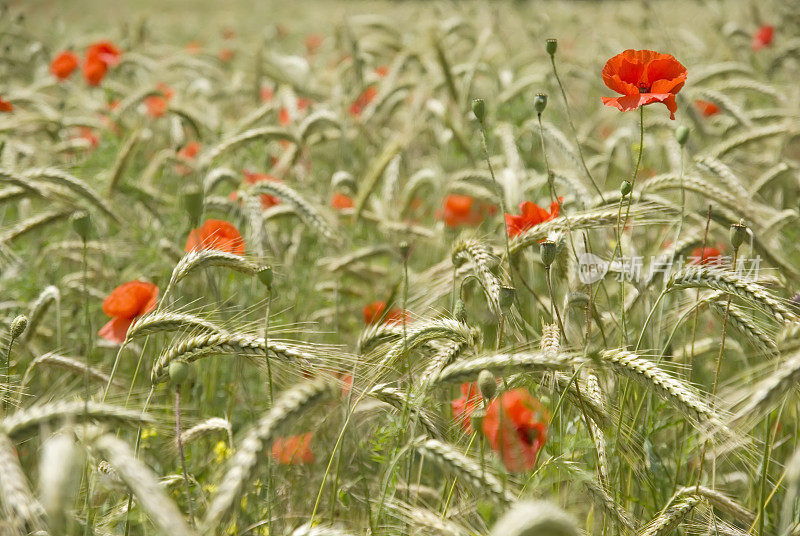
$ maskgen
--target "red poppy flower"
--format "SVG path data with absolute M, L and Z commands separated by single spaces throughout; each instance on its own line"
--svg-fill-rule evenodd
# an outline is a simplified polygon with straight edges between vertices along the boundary
M 549 413 L 526 389 L 515 389 L 504 393 L 489 404 L 482 425 L 483 431 L 489 441 L 491 448 L 499 454 L 507 470 L 511 472 L 524 472 L 534 468 L 539 451 L 546 442 Z
M 73 51 L 62 51 L 53 59 L 50 65 L 50 71 L 54 76 L 60 80 L 63 80 L 69 78 L 79 64 L 79 57 Z
M 479 392 L 477 383 L 464 383 L 459 387 L 463 396 L 450 402 L 455 420 L 461 425 L 465 432 L 469 433 L 473 432 L 471 416 L 475 410 L 479 408 L 482 398 Z
M 705 117 L 709 117 L 715 115 L 719 113 L 719 107 L 714 103 L 710 101 L 704 100 L 696 100 L 694 104 L 697 110 Z
M 153 95 L 148 97 L 144 101 L 148 115 L 154 118 L 162 117 L 166 112 L 168 105 L 168 101 L 165 97 Z
M 390 324 L 400 324 L 403 320 L 403 312 L 399 309 L 393 308 L 386 312 L 386 302 L 380 301 L 375 301 L 365 306 L 362 311 L 365 324 L 372 324 L 376 323 L 383 318 L 385 313 L 385 323 Z M 405 317 L 408 322 L 408 316 L 406 313 Z
M 161 95 L 151 95 L 144 100 L 148 115 L 154 118 L 158 118 L 163 116 L 167 110 L 169 101 L 174 94 L 174 90 L 170 87 L 163 83 L 159 83 L 157 87 Z
M 635 50 L 629 49 L 609 59 L 602 70 L 603 80 L 607 87 L 623 95 L 622 97 L 601 97 L 605 105 L 615 107 L 622 111 L 629 111 L 637 109 L 642 106 L 658 102 L 664 103 L 670 112 L 670 118 L 675 119 L 674 114 L 677 109 L 675 96 L 683 86 L 687 77 L 687 69 L 671 55 L 648 50 Z
M 159 291 L 158 287 L 151 283 L 135 280 L 123 284 L 113 290 L 109 296 L 105 298 L 102 305 L 103 313 L 113 318 L 98 331 L 98 335 L 107 340 L 120 344 L 124 342 L 129 328 L 136 318 L 153 310 L 156 306 Z
M 449 194 L 445 199 L 443 205 L 443 209 L 436 214 L 437 219 L 443 220 L 446 226 L 454 228 L 462 226 L 475 226 L 480 224 L 488 214 L 493 214 L 497 211 L 495 206 L 487 203 L 479 203 L 473 198 L 467 195 L 453 194 Z
M 88 127 L 80 127 L 80 133 L 78 137 L 86 141 L 93 147 L 98 147 L 100 139 L 98 135 L 94 133 L 92 129 Z
M 196 55 L 202 52 L 202 44 L 198 41 L 191 41 L 186 44 L 185 49 L 188 54 L 192 55 Z
M 279 116 L 279 123 L 284 126 L 288 126 L 291 122 L 291 118 L 289 112 L 287 108 L 284 107 L 280 109 Z
M 236 32 L 233 28 L 228 26 L 229 27 L 224 27 L 222 30 L 222 35 L 224 39 L 232 39 L 236 37 Z
M 297 435 L 286 438 L 282 437 L 276 438 L 272 446 L 271 452 L 273 457 L 281 464 L 293 465 L 308 464 L 313 463 L 315 458 L 310 446 L 313 436 L 312 432 L 304 434 Z
M 524 202 L 519 205 L 521 213 L 520 215 L 505 214 L 505 218 L 508 236 L 512 238 L 531 228 L 542 223 L 553 219 L 559 215 L 560 208 L 561 197 L 558 202 L 553 201 L 550 206 L 550 212 L 529 201 Z
M 378 91 L 376 86 L 372 85 L 366 88 L 351 105 L 349 110 L 351 115 L 359 117 L 365 107 L 372 102 L 377 95 Z
M 322 45 L 323 39 L 321 35 L 315 34 L 311 34 L 305 37 L 304 41 L 307 51 L 309 55 L 314 54 L 318 48 Z
M 228 48 L 224 48 L 219 51 L 218 56 L 219 59 L 226 62 L 232 60 L 235 54 L 235 53 L 232 49 Z
M 0 112 L 5 112 L 9 113 L 13 111 L 13 104 L 5 100 L 0 95 Z
M 186 252 L 201 250 L 213 250 L 222 251 L 238 255 L 243 255 L 245 251 L 245 247 L 244 240 L 235 226 L 228 222 L 223 220 L 207 219 L 200 228 L 194 229 L 190 232 L 185 248 Z
M 245 183 L 250 184 L 255 184 L 264 181 L 283 182 L 276 177 L 262 173 L 254 173 L 243 169 L 243 173 L 245 177 Z M 280 198 L 267 194 L 261 194 L 260 199 L 263 210 L 279 204 L 280 204 Z M 230 193 L 229 198 L 234 201 L 238 199 L 238 195 L 236 191 Z
M 266 87 L 262 87 L 260 90 L 260 98 L 262 102 L 268 102 L 272 100 L 274 96 L 274 92 L 272 88 Z
M 380 66 L 375 69 L 375 73 L 380 77 L 382 78 L 386 76 L 388 74 L 389 70 L 388 66 L 384 65 L 383 65 L 381 66 Z
M 753 50 L 759 50 L 769 46 L 771 44 L 774 37 L 774 26 L 770 25 L 763 25 L 754 33 L 751 45 Z
M 189 161 L 190 160 L 194 160 L 199 152 L 201 147 L 200 142 L 192 141 L 183 146 L 177 153 L 177 156 L 182 159 Z
M 200 142 L 193 141 L 184 145 L 181 149 L 177 151 L 176 156 L 179 160 L 184 160 L 187 164 L 193 162 L 196 158 L 201 148 Z M 180 175 L 189 175 L 192 171 L 192 166 L 181 164 L 175 164 L 175 172 Z
M 98 86 L 106 74 L 108 69 L 107 64 L 97 59 L 90 60 L 88 57 L 83 66 L 83 75 L 89 85 L 94 86 Z
M 354 207 L 354 203 L 352 198 L 342 193 L 337 192 L 333 194 L 330 203 L 332 207 L 338 210 L 341 210 Z
M 107 66 L 113 66 L 117 64 L 122 53 L 118 47 L 109 41 L 99 41 L 89 46 L 86 53 L 87 62 L 92 61 L 99 61 L 103 63 Z
M 701 247 L 695 248 L 690 255 L 690 264 L 706 265 L 710 265 L 714 266 L 723 264 L 723 256 L 721 251 L 719 248 L 706 246 L 705 248 Z

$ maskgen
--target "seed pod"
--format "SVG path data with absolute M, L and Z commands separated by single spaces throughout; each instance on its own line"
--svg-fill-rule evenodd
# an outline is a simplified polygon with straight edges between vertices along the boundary
M 87 212 L 82 211 L 74 213 L 70 218 L 70 221 L 74 230 L 84 241 L 88 240 L 91 232 L 92 224 L 91 215 Z
M 738 223 L 733 223 L 730 228 L 730 237 L 731 243 L 734 249 L 738 249 L 747 237 L 748 233 L 748 228 L 741 219 Z
M 538 93 L 534 98 L 534 109 L 537 113 L 537 114 L 541 115 L 546 108 L 548 100 L 547 94 Z
M 688 127 L 684 126 L 685 125 L 681 125 L 676 128 L 675 133 L 675 137 L 678 142 L 681 146 L 684 146 L 688 140 L 690 131 L 689 131 Z
M 496 379 L 493 373 L 485 369 L 479 373 L 477 383 L 481 394 L 484 399 L 492 399 L 495 395 L 497 391 L 497 386 Z
M 179 360 L 170 362 L 168 370 L 170 381 L 173 386 L 179 386 L 183 384 L 188 380 L 190 372 L 190 367 L 186 362 Z
M 12 339 L 16 339 L 20 337 L 24 332 L 28 325 L 28 319 L 25 315 L 21 314 L 14 318 L 10 325 L 10 331 Z
M 623 197 L 629 195 L 632 190 L 632 185 L 629 181 L 625 180 L 623 180 L 620 186 L 620 191 Z
M 551 57 L 555 55 L 556 51 L 557 51 L 558 45 L 557 39 L 552 38 L 546 40 L 546 50 L 547 52 Z
M 193 188 L 188 188 L 182 193 L 181 200 L 183 206 L 193 223 L 197 222 L 202 218 L 204 200 L 203 199 L 203 193 L 200 188 L 192 187 Z
M 409 258 L 410 252 L 410 246 L 408 242 L 404 241 L 402 242 L 401 242 L 398 249 L 403 260 L 407 260 Z
M 550 266 L 556 258 L 557 250 L 557 245 L 555 241 L 549 240 L 545 240 L 540 243 L 540 254 L 542 262 L 546 268 Z
M 472 109 L 473 113 L 480 123 L 483 124 L 485 117 L 485 103 L 483 99 L 474 99 L 472 102 Z
M 274 276 L 272 267 L 268 265 L 262 267 L 258 270 L 257 275 L 262 284 L 267 287 L 267 289 L 271 290 Z
M 513 303 L 515 299 L 516 295 L 516 290 L 512 287 L 500 287 L 499 302 L 500 307 L 505 310 L 509 309 Z

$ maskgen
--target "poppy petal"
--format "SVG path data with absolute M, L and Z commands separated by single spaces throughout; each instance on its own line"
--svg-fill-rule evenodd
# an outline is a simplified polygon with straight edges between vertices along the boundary
M 98 332 L 99 336 L 109 341 L 120 344 L 124 343 L 128 330 L 133 322 L 133 319 L 117 317 L 113 317 L 110 321 L 103 326 Z

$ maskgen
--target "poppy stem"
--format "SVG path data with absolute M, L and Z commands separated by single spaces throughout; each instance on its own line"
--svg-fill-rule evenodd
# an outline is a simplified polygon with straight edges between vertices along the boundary
M 555 55 L 551 54 L 550 56 L 552 68 L 565 104 L 566 115 L 573 135 L 575 139 L 576 146 L 578 151 L 579 158 L 587 176 L 603 202 L 605 204 L 605 199 L 601 190 L 595 181 L 585 161 L 580 143 L 578 139 L 577 130 L 575 127 L 571 116 L 570 109 L 565 90 L 557 70 L 555 60 Z
M 194 517 L 195 517 L 190 484 L 186 467 L 185 458 L 181 434 L 181 414 L 180 410 L 181 392 L 181 385 L 175 385 L 174 408 L 175 428 L 176 440 L 185 486 L 190 523 L 194 524 Z
M 509 214 L 505 198 L 505 192 L 496 177 L 489 157 L 486 138 L 486 134 L 483 122 L 480 122 L 480 127 L 482 147 L 483 152 L 490 174 L 495 185 L 504 216 L 504 227 L 506 227 L 505 220 L 505 214 Z M 505 240 L 507 260 L 509 264 L 509 274 L 512 274 L 509 236 L 506 228 L 503 233 Z
M 264 341 L 265 361 L 267 372 L 267 383 L 270 407 L 271 408 L 274 402 L 273 393 L 273 384 L 270 360 L 268 354 L 268 338 L 269 334 L 270 318 L 272 294 L 271 288 L 267 290 L 268 294 L 265 314 Z

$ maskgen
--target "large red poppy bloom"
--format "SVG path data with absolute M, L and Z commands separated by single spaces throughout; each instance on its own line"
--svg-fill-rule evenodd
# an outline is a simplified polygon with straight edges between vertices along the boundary
M 241 235 L 234 225 L 224 220 L 208 219 L 204 223 L 200 228 L 194 229 L 190 232 L 185 248 L 186 252 L 201 250 L 213 250 L 222 251 L 238 255 L 243 255 L 245 251 L 245 246 L 244 241 Z
M 675 119 L 674 114 L 677 109 L 675 96 L 683 86 L 687 77 L 687 69 L 671 55 L 648 50 L 635 50 L 629 49 L 609 59 L 602 70 L 603 80 L 607 87 L 623 95 L 622 97 L 601 97 L 605 105 L 615 107 L 622 111 L 629 111 L 637 109 L 642 106 L 658 102 L 664 103 L 670 112 L 670 118 Z
M 13 111 L 13 105 L 12 103 L 5 100 L 0 95 L 0 112 L 5 112 L 9 113 Z
M 705 117 L 709 117 L 718 114 L 720 110 L 718 106 L 714 103 L 710 101 L 698 99 L 694 103 L 697 110 Z
M 771 44 L 774 37 L 774 26 L 770 25 L 763 25 L 754 33 L 751 45 L 753 50 L 759 50 L 767 47 Z
M 507 470 L 513 472 L 524 472 L 534 468 L 539 451 L 546 442 L 549 413 L 526 389 L 515 389 L 504 393 L 489 404 L 482 425 L 483 431 L 489 441 L 491 448 L 499 454 Z
M 148 282 L 135 280 L 123 284 L 112 291 L 110 295 L 105 298 L 102 305 L 103 312 L 113 318 L 98 331 L 98 335 L 107 340 L 120 344 L 124 342 L 129 328 L 136 318 L 149 312 L 155 308 L 159 291 L 157 286 Z
M 462 395 L 460 398 L 451 401 L 451 405 L 454 418 L 461 426 L 466 433 L 473 433 L 471 418 L 474 411 L 479 408 L 482 398 L 479 392 L 477 383 L 463 383 L 460 387 Z
M 521 213 L 520 215 L 505 214 L 505 218 L 508 236 L 512 238 L 542 223 L 553 219 L 559 215 L 561 198 L 560 197 L 558 202 L 552 201 L 549 212 L 530 201 L 525 201 L 519 205 Z
M 314 455 L 310 447 L 313 436 L 312 432 L 285 438 L 281 437 L 277 438 L 273 443 L 271 451 L 272 457 L 278 461 L 278 463 L 291 465 L 310 464 L 314 462 Z
M 59 53 L 52 61 L 50 65 L 50 73 L 60 80 L 64 80 L 70 77 L 79 64 L 79 57 L 72 51 L 65 50 Z

